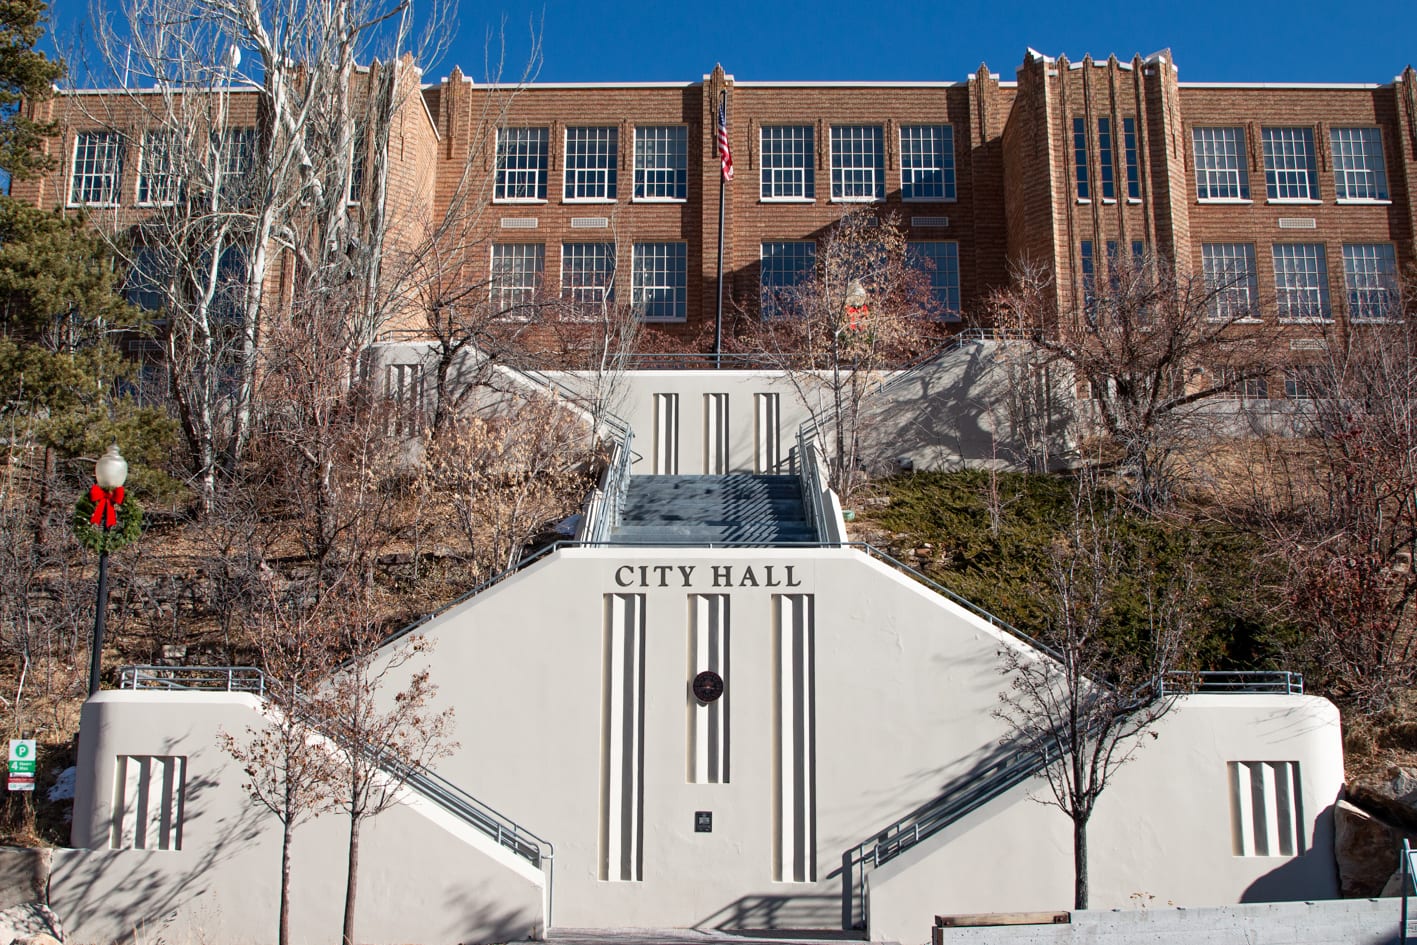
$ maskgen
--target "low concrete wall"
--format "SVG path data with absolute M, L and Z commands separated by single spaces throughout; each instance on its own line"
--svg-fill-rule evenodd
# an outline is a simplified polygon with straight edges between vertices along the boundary
M 1235 945 L 1239 943 L 1263 943 L 1267 945 L 1388 945 L 1397 941 L 1401 905 L 1398 899 L 1378 900 L 1345 900 L 1241 905 L 1207 908 L 1174 908 L 1127 911 L 1086 911 L 1073 913 L 1071 925 L 1012 926 L 942 929 L 941 941 L 947 945 L 1133 945 Z

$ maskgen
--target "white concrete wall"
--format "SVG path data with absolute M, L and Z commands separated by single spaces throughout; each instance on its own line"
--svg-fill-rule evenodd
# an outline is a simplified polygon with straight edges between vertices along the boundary
M 1005 728 L 992 714 L 1004 685 L 997 653 L 1014 639 L 856 551 L 667 549 L 562 551 L 421 630 L 435 645 L 429 664 L 446 703 L 457 708 L 462 751 L 442 766 L 444 774 L 557 844 L 556 925 L 838 928 L 841 886 L 836 873 L 842 853 L 998 757 Z M 1192 699 L 1120 777 L 1096 814 L 1096 859 L 1106 863 L 1095 879 L 1097 902 L 1127 904 L 1133 891 L 1201 903 L 1335 894 L 1323 814 L 1337 792 L 1342 770 L 1336 713 L 1320 699 L 1236 696 Z M 1071 904 L 1070 846 L 1066 818 L 1029 800 L 1021 787 L 872 877 L 872 914 L 890 938 L 908 915 Z M 643 867 L 638 882 L 603 881 L 599 869 L 603 746 L 608 738 L 603 711 L 605 595 L 643 594 L 643 773 L 638 795 Z M 815 880 L 799 883 L 774 882 L 774 838 L 779 835 L 774 766 L 787 734 L 774 730 L 774 594 L 814 595 Z M 1305 858 L 1244 861 L 1231 856 L 1227 760 L 1299 760 L 1304 778 Z M 731 776 L 727 784 L 688 784 L 691 705 L 690 593 L 730 592 L 727 686 Z M 713 587 L 713 567 L 753 568 L 759 586 Z M 713 811 L 714 833 L 694 833 L 695 811 Z
M 114 942 L 140 932 L 140 939 L 239 945 L 273 942 L 277 931 L 281 827 L 273 815 L 253 805 L 242 788 L 246 776 L 218 743 L 222 731 L 239 738 L 263 721 L 256 698 L 245 695 L 105 691 L 87 703 L 83 711 L 73 837 L 77 849 L 56 851 L 51 878 L 50 899 L 73 941 Z M 538 935 L 543 924 L 544 874 L 428 803 L 412 798 L 366 822 L 362 832 L 358 924 L 360 942 L 376 943 L 502 941 Z M 112 850 L 109 843 L 116 758 L 125 755 L 184 756 L 187 766 L 180 850 Z M 339 939 L 343 906 L 348 819 L 331 812 L 297 828 L 292 849 L 292 942 L 321 943 Z
M 1333 854 L 1331 809 L 1343 784 L 1338 711 L 1324 698 L 1269 695 L 1198 695 L 1181 698 L 1132 761 L 1120 769 L 1099 801 L 1089 826 L 1090 904 L 1093 908 L 1136 908 L 1145 904 L 1198 906 L 1229 902 L 1335 898 L 1338 894 Z M 1053 805 L 1047 783 L 1039 776 L 869 874 L 872 939 L 910 944 L 929 940 L 929 917 L 940 914 L 1069 909 L 1073 905 L 1072 822 Z M 1232 761 L 1299 761 L 1304 853 L 1293 856 L 1235 856 L 1228 763 Z

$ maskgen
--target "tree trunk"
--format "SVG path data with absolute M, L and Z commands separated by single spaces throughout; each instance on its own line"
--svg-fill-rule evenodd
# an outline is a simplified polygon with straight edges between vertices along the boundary
M 290 819 L 290 812 L 288 808 L 283 823 L 282 839 L 280 893 L 278 927 L 278 945 L 289 945 L 289 921 L 290 856 L 293 828 Z
M 1088 909 L 1089 891 L 1087 844 L 1087 825 L 1085 820 L 1073 818 L 1075 886 L 1074 908 L 1079 910 Z
M 343 925 L 343 945 L 354 945 L 354 923 L 355 919 L 360 826 L 363 817 L 352 815 L 350 821 L 350 827 L 347 869 L 347 881 Z

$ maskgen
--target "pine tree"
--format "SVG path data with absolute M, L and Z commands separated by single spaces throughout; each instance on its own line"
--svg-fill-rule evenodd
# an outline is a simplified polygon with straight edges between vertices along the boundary
M 51 122 L 37 121 L 23 113 L 22 104 L 42 101 L 52 95 L 54 84 L 65 72 L 63 63 L 51 60 L 34 48 L 45 28 L 47 5 L 41 0 L 0 0 L 0 167 L 13 178 L 27 178 L 51 166 L 53 160 L 42 150 L 43 139 L 57 134 L 57 126 Z

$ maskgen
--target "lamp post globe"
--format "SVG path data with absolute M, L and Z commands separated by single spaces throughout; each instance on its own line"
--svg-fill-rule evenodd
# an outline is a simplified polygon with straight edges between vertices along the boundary
M 125 484 L 128 471 L 128 464 L 122 456 L 116 443 L 111 445 L 105 453 L 95 462 L 95 480 L 100 487 L 107 491 L 111 491 Z
M 101 655 L 105 626 L 108 594 L 107 575 L 107 535 L 110 528 L 106 517 L 101 524 L 104 534 L 104 542 L 100 547 L 97 593 L 89 679 L 89 697 L 95 696 L 100 689 Z M 111 495 L 124 486 L 129 468 L 115 442 L 95 464 L 95 478 L 98 488 Z M 115 497 L 114 505 L 121 504 L 121 495 Z

